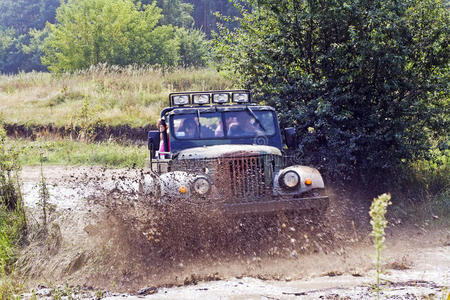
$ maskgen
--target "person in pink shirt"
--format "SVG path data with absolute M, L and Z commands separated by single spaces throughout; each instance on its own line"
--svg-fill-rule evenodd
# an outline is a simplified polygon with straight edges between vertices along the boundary
M 158 122 L 158 126 L 160 133 L 160 141 L 159 152 L 170 152 L 170 148 L 169 137 L 167 133 L 168 127 L 168 125 L 164 123 L 160 120 Z M 164 134 L 166 131 L 167 141 L 167 149 L 166 149 L 164 141 Z M 164 154 L 160 154 L 160 158 L 164 159 L 167 156 Z

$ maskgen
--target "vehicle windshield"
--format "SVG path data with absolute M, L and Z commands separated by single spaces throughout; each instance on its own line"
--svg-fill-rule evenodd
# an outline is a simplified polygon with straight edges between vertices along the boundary
M 247 110 L 216 112 L 190 113 L 173 115 L 171 119 L 171 127 L 173 131 L 173 135 L 178 139 L 206 139 L 229 138 L 239 138 L 261 136 L 270 136 L 275 135 L 274 112 L 266 110 L 257 110 L 245 109 Z

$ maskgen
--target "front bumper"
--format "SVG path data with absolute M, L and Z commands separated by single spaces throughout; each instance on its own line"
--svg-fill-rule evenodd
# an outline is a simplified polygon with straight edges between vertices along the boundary
M 329 204 L 329 200 L 328 196 L 316 196 L 314 197 L 297 198 L 289 197 L 282 197 L 267 201 L 259 201 L 236 203 L 228 203 L 223 205 L 224 210 L 228 213 L 233 215 L 246 214 L 257 214 L 274 213 L 282 211 L 287 211 L 308 210 L 312 209 L 325 212 Z

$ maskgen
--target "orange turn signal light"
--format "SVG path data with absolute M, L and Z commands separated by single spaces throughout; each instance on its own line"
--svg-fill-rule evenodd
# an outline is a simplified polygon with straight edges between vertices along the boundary
M 312 179 L 308 178 L 305 180 L 305 185 L 311 185 L 312 183 Z
M 187 188 L 185 186 L 181 186 L 179 189 L 179 191 L 181 194 L 185 194 L 187 192 Z

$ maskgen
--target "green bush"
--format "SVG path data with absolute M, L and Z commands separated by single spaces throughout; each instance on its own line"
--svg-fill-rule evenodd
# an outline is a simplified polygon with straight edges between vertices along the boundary
M 405 221 L 424 224 L 434 220 L 438 223 L 446 224 L 450 224 L 450 150 L 440 151 L 437 149 L 433 149 L 430 154 L 430 158 L 426 160 L 419 160 L 410 164 L 398 174 L 403 184 L 396 185 L 392 192 L 395 211 L 394 215 L 405 219 Z
M 18 153 L 9 147 L 6 143 L 6 134 L 3 128 L 4 127 L 0 127 L 0 200 L 0 204 L 4 206 L 9 210 L 13 210 L 17 207 L 19 196 L 17 189 L 17 172 L 20 168 L 20 165 L 18 163 Z
M 255 100 L 276 106 L 281 116 L 282 126 L 296 126 L 300 142 L 300 150 L 304 152 L 305 163 L 317 166 L 336 179 L 358 178 L 373 186 L 375 180 L 384 180 L 389 174 L 395 177 L 399 167 L 427 156 L 433 138 L 440 136 L 448 137 L 449 117 L 448 57 L 450 36 L 449 13 L 439 0 L 423 0 L 405 1 L 383 0 L 370 1 L 358 0 L 342 1 L 246 0 L 252 7 L 251 12 L 242 10 L 241 27 L 232 31 L 222 26 L 220 35 L 215 42 L 216 55 L 221 69 L 253 91 Z
M 195 67 L 205 67 L 207 64 L 210 57 L 210 44 L 206 38 L 206 34 L 199 30 L 194 29 L 190 29 L 178 28 L 176 34 L 179 40 L 180 44 L 179 54 L 180 52 L 180 61 L 179 65 L 184 68 Z

